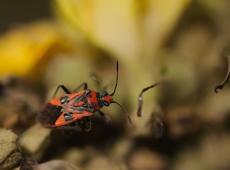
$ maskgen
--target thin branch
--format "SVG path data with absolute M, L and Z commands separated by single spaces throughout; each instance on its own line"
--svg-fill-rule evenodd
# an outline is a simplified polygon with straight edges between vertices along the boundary
M 230 56 L 228 55 L 225 57 L 227 58 L 228 68 L 226 75 L 223 81 L 216 86 L 214 90 L 217 94 L 218 93 L 220 89 L 221 90 L 222 90 L 228 81 L 230 77 Z

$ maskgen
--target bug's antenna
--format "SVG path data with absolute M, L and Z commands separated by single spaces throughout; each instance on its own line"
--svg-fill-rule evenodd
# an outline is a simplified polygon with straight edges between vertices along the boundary
M 226 55 L 228 65 L 228 69 L 226 74 L 224 80 L 215 87 L 214 91 L 217 93 L 220 92 L 218 91 L 223 89 L 225 85 L 228 81 L 230 77 L 230 56 L 228 55 Z
M 113 92 L 109 95 L 112 96 L 115 94 L 117 88 L 118 82 L 118 75 L 119 65 L 117 60 L 116 67 L 116 73 L 117 71 L 116 76 L 116 81 L 115 86 Z
M 111 103 L 116 103 L 127 115 L 128 120 L 131 125 L 133 126 L 133 123 L 129 115 L 127 110 L 124 108 L 126 107 L 124 107 L 119 103 L 115 101 L 111 101 Z
M 156 83 L 154 84 L 149 86 L 143 89 L 142 90 L 138 97 L 138 103 L 137 116 L 139 117 L 143 116 L 141 114 L 142 110 L 143 100 L 143 93 L 150 89 L 155 87 L 156 86 L 160 84 L 161 83 Z

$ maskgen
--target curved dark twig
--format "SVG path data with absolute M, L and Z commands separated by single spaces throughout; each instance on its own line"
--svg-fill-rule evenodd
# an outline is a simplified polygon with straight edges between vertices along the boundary
M 138 103 L 137 116 L 139 117 L 143 116 L 141 114 L 142 110 L 143 100 L 143 93 L 150 89 L 155 87 L 156 86 L 160 84 L 161 83 L 156 83 L 154 84 L 153 84 L 143 89 L 142 90 L 139 95 L 138 98 Z
M 215 93 L 217 93 L 224 88 L 224 87 L 228 81 L 230 77 L 230 56 L 228 55 L 226 56 L 228 65 L 227 75 L 226 73 L 224 80 L 220 83 L 214 88 Z

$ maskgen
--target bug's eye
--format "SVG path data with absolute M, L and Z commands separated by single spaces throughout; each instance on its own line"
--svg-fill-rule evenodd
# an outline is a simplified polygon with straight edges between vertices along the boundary
M 66 96 L 64 96 L 60 98 L 61 105 L 62 104 L 64 104 L 68 102 L 68 97 Z

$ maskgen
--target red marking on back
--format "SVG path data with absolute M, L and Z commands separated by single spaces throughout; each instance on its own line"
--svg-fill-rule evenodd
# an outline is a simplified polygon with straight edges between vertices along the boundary
M 64 114 L 62 113 L 55 122 L 56 123 L 52 126 L 55 127 L 62 126 L 67 124 L 70 122 L 65 121 Z
M 86 91 L 80 91 L 82 92 L 72 93 L 68 95 L 69 99 L 70 100 L 71 100 L 76 97 L 79 96 L 83 95 L 85 92 Z
M 78 120 L 79 120 L 86 116 L 90 116 L 94 113 L 88 112 L 86 112 L 86 111 L 82 113 L 76 112 L 77 111 L 73 112 L 73 120 L 67 121 L 65 120 L 64 113 L 61 114 L 56 121 L 54 125 L 51 126 L 53 127 L 57 127 L 66 125 Z
M 111 96 L 106 96 L 102 98 L 104 100 L 110 103 L 113 99 Z
M 48 103 L 52 105 L 58 106 L 62 105 L 60 102 L 60 97 L 56 97 L 56 98 L 50 100 Z M 85 91 L 81 91 L 83 92 L 72 93 L 65 96 L 68 96 L 69 100 L 73 100 L 72 99 L 85 93 Z
M 60 98 L 58 97 L 56 98 L 55 98 L 49 101 L 48 103 L 52 105 L 59 106 L 61 105 L 60 100 Z
M 95 107 L 94 112 L 98 110 L 100 108 L 98 104 L 98 100 L 96 94 L 96 92 L 92 91 L 91 92 L 91 96 L 93 97 L 88 97 L 87 100 L 88 103 L 94 103 L 95 105 Z
M 91 96 L 93 97 L 88 97 L 87 100 L 88 103 L 93 103 L 98 104 L 98 99 L 97 101 L 96 93 L 93 91 L 91 91 Z
M 85 102 L 82 101 L 74 103 L 74 105 L 75 107 L 83 105 L 84 103 Z

